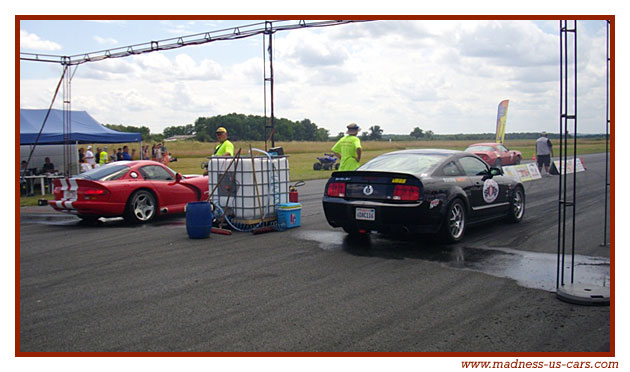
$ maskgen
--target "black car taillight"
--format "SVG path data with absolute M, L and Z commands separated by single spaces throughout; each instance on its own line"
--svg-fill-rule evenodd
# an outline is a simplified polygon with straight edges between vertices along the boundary
M 342 182 L 333 182 L 328 185 L 327 192 L 327 196 L 332 197 L 344 197 L 345 195 L 346 184 Z
M 420 190 L 418 186 L 396 185 L 394 188 L 392 199 L 394 200 L 411 201 L 415 201 L 419 200 L 420 196 Z

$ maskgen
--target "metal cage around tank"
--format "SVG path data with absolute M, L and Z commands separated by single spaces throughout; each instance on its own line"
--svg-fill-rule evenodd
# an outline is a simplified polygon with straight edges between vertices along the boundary
M 217 207 L 216 213 L 219 217 L 223 216 L 228 224 L 233 228 L 239 231 L 251 231 L 259 227 L 274 226 L 277 222 L 278 204 L 289 202 L 289 164 L 287 156 L 274 156 L 262 150 L 253 149 L 249 156 L 242 156 L 235 159 L 227 157 L 210 157 L 208 163 L 208 174 L 209 190 L 215 190 L 208 200 Z

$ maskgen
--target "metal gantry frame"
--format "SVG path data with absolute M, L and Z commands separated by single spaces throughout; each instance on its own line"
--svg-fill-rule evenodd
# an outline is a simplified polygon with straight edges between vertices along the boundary
M 556 292 L 558 298 L 567 302 L 583 305 L 605 305 L 610 303 L 610 289 L 605 286 L 590 284 L 576 283 L 575 278 L 576 221 L 577 209 L 577 167 L 578 149 L 577 145 L 578 129 L 578 33 L 577 20 L 569 21 L 560 19 L 560 95 L 559 156 L 560 161 L 558 187 L 558 218 Z M 608 123 L 608 67 L 607 65 L 606 98 L 606 114 L 607 118 L 606 127 L 606 189 L 605 204 L 608 204 Z M 569 180 L 568 161 L 570 134 L 572 132 L 573 160 L 572 180 Z M 606 236 L 608 207 L 605 206 L 604 241 Z M 570 267 L 569 283 L 565 283 L 565 270 Z M 570 264 L 565 263 L 570 239 Z M 608 65 L 610 60 L 607 47 Z M 567 237 L 568 228 L 571 234 Z
M 70 158 L 70 147 L 71 119 L 70 115 L 71 103 L 71 76 L 65 72 L 69 66 L 77 66 L 84 63 L 100 61 L 115 58 L 119 58 L 160 51 L 170 50 L 193 45 L 199 45 L 219 41 L 240 39 L 262 34 L 264 43 L 264 37 L 268 36 L 269 42 L 268 50 L 270 75 L 267 77 L 266 66 L 266 58 L 264 58 L 265 68 L 264 76 L 265 88 L 265 119 L 267 100 L 267 82 L 270 82 L 270 98 L 271 115 L 269 122 L 265 121 L 265 151 L 267 147 L 267 128 L 271 134 L 269 138 L 274 148 L 274 115 L 272 42 L 274 32 L 307 28 L 326 27 L 359 22 L 366 22 L 370 20 L 335 20 L 313 21 L 301 20 L 297 21 L 283 20 L 275 21 L 267 21 L 190 35 L 115 48 L 67 56 L 20 52 L 20 60 L 61 64 L 64 68 L 62 79 L 64 83 L 64 100 L 63 104 L 64 116 L 64 160 L 66 171 L 68 173 Z M 43 120 L 42 131 L 45 124 L 46 119 Z M 57 92 L 51 101 L 54 102 Z M 37 145 L 37 140 L 31 153 Z

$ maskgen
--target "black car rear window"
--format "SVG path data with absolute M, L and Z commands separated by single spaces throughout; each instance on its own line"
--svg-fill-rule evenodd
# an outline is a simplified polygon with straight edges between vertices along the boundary
M 377 157 L 371 160 L 357 169 L 363 171 L 378 171 L 397 172 L 415 174 L 427 173 L 442 162 L 446 158 L 451 155 L 431 153 L 433 154 L 425 154 L 404 153 L 400 154 L 385 154 Z
M 122 164 L 113 164 L 93 169 L 80 174 L 75 178 L 83 179 L 104 181 L 116 179 L 122 176 L 129 170 L 129 166 Z

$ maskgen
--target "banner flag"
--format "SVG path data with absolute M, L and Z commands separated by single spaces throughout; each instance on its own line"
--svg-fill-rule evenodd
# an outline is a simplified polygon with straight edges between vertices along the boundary
M 506 123 L 506 119 L 508 107 L 509 100 L 506 99 L 500 102 L 498 108 L 497 120 L 496 131 L 496 138 L 495 142 L 500 143 L 504 142 Z

